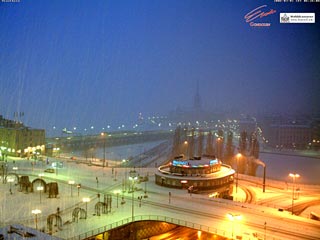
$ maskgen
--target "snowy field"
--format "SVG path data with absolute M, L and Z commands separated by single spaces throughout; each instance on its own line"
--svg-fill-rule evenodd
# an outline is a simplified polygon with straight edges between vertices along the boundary
M 15 172 L 20 175 L 30 175 L 30 182 L 34 179 L 39 178 L 39 174 L 44 174 L 43 178 L 47 183 L 55 181 L 59 182 L 59 194 L 58 198 L 48 198 L 47 194 L 42 193 L 40 203 L 40 190 L 33 193 L 20 192 L 16 181 L 11 184 L 12 195 L 10 192 L 10 183 L 3 184 L 2 176 L 0 176 L 0 205 L 0 226 L 6 226 L 10 224 L 18 223 L 35 228 L 35 216 L 30 212 L 35 209 L 39 209 L 43 212 L 38 216 L 38 229 L 47 229 L 46 219 L 49 214 L 56 213 L 58 208 L 60 209 L 62 220 L 64 224 L 62 232 L 54 226 L 54 232 L 61 236 L 69 233 L 75 235 L 80 232 L 86 232 L 82 229 L 76 229 L 78 225 L 72 222 L 72 212 L 76 207 L 85 208 L 85 204 L 81 201 L 84 197 L 88 197 L 92 200 L 88 204 L 89 219 L 93 219 L 95 204 L 99 201 L 97 193 L 100 193 L 101 202 L 104 194 L 112 194 L 112 215 L 115 219 L 120 220 L 131 216 L 131 204 L 124 204 L 121 208 L 120 213 L 116 206 L 117 201 L 120 207 L 122 194 L 116 198 L 115 190 L 128 190 L 130 182 L 128 180 L 130 169 L 123 166 L 119 168 L 101 168 L 101 161 L 96 161 L 100 166 L 88 164 L 81 164 L 69 159 L 59 160 L 63 163 L 63 167 L 54 173 L 46 173 L 44 172 L 55 160 L 51 157 L 48 165 L 46 162 L 37 162 L 36 165 L 32 165 L 33 160 L 8 159 L 8 172 Z M 317 176 L 320 171 L 319 166 L 320 159 L 308 157 L 277 155 L 266 153 L 261 153 L 260 157 L 267 165 L 267 178 L 280 179 L 286 182 L 293 181 L 287 177 L 289 172 L 298 172 L 301 176 L 298 183 L 310 183 L 320 185 L 319 175 Z M 107 158 L 111 166 L 121 166 L 119 160 L 127 157 L 134 156 L 157 145 L 162 142 L 155 142 L 147 144 L 139 144 L 109 148 L 107 150 Z M 137 174 L 143 176 L 147 174 L 151 177 L 147 185 L 143 184 L 136 185 L 141 189 L 136 195 L 143 194 L 144 188 L 148 187 L 148 193 L 150 190 L 150 198 L 152 193 L 158 195 L 154 190 L 160 188 L 153 183 L 154 179 L 153 175 L 157 168 L 136 168 Z M 131 194 L 127 192 L 123 194 L 127 202 L 130 201 Z M 307 217 L 310 211 L 314 211 L 319 212 L 319 207 L 315 206 L 307 213 L 303 215 Z M 177 193 L 185 195 L 185 191 L 177 190 Z M 74 185 L 67 184 L 69 180 L 75 181 Z M 81 183 L 82 187 L 78 190 L 76 185 Z M 94 222 L 91 223 L 97 225 L 106 223 Z M 99 157 L 103 156 L 103 152 L 99 151 Z M 19 169 L 13 170 L 14 165 Z M 115 158 L 111 159 L 113 153 Z M 161 188 L 164 192 L 168 190 Z M 259 175 L 262 169 L 259 168 Z M 241 190 L 239 194 L 243 194 Z

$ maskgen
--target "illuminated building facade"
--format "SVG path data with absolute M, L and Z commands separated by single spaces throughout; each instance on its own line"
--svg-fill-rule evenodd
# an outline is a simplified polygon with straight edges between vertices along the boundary
M 45 151 L 45 129 L 35 129 L 24 126 L 22 123 L 6 119 L 0 116 L 0 159 L 3 160 L 6 155 L 19 156 L 30 156 L 36 154 L 43 154 Z
M 159 171 L 155 174 L 155 178 L 156 184 L 166 187 L 173 188 L 187 189 L 191 192 L 202 192 L 206 191 L 210 192 L 214 192 L 216 197 L 221 197 L 230 196 L 232 193 L 232 187 L 234 180 L 234 175 L 235 171 L 229 166 L 221 163 L 218 159 L 212 159 L 207 157 L 203 158 L 198 157 L 198 158 L 186 160 L 179 159 L 175 159 L 168 164 L 159 167 L 158 169 Z
M 295 124 L 280 124 L 276 125 L 271 125 L 271 127 L 269 130 L 267 135 L 266 135 L 270 145 L 277 148 L 292 148 L 305 149 L 312 140 L 312 129 L 309 125 Z

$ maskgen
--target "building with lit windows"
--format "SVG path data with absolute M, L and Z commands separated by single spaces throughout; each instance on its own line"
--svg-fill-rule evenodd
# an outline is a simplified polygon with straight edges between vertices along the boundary
M 234 180 L 234 174 L 235 172 L 230 166 L 223 164 L 217 159 L 213 157 L 196 157 L 192 159 L 185 160 L 181 159 L 175 159 L 168 164 L 159 167 L 158 171 L 155 175 L 155 180 L 158 185 L 170 188 L 188 189 L 189 192 L 207 192 L 214 193 L 216 197 L 224 197 L 232 195 L 232 187 Z
M 37 154 L 43 154 L 45 151 L 45 129 L 36 129 L 24 126 L 21 122 L 18 122 L 11 120 L 6 119 L 0 116 L 0 159 L 3 160 L 7 155 L 18 156 L 29 156 Z
M 305 149 L 312 140 L 312 128 L 307 124 L 274 124 L 269 127 L 268 131 L 266 131 L 266 137 L 269 141 L 269 145 L 274 147 L 279 148 Z

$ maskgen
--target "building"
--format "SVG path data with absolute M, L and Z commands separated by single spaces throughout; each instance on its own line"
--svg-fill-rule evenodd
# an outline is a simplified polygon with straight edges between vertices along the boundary
M 282 148 L 299 149 L 303 149 L 307 148 L 310 142 L 312 142 L 312 129 L 310 125 L 304 124 L 272 124 L 266 133 L 266 138 L 270 146 L 282 149 Z
M 197 158 L 185 160 L 181 159 L 175 159 L 168 164 L 159 167 L 158 171 L 155 175 L 155 181 L 158 185 L 170 188 L 188 189 L 189 192 L 199 192 L 208 191 L 212 193 L 217 197 L 229 197 L 232 193 L 235 171 L 230 166 L 223 164 L 216 158 L 202 157 L 197 157 Z
M 44 154 L 45 150 L 45 129 L 36 129 L 24 126 L 21 122 L 17 122 L 3 118 L 0 114 L 0 159 L 3 160 L 7 155 L 18 156 L 26 156 L 28 157 L 37 154 Z

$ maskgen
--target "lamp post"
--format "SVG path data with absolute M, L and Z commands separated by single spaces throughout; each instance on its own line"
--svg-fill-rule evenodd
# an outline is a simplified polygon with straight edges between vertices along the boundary
M 36 231 L 38 226 L 37 224 L 38 220 L 37 218 L 37 215 L 41 213 L 41 210 L 37 209 L 33 209 L 35 210 L 32 210 L 32 214 L 36 215 L 35 216 L 35 219 Z
M 124 186 L 124 190 L 125 192 L 127 188 L 126 184 L 127 185 L 126 183 L 127 179 L 127 160 L 126 159 L 122 159 L 122 162 L 125 166 L 125 171 Z
M 228 213 L 227 216 L 230 221 L 232 221 L 232 239 L 234 239 L 234 221 L 237 220 L 241 220 L 242 218 L 243 217 L 239 214 L 236 214 Z
M 78 193 L 78 197 L 79 197 L 79 193 L 81 186 L 81 184 L 77 184 Z
M 238 175 L 239 171 L 238 166 L 239 162 L 238 164 L 239 158 L 241 158 L 242 154 L 240 153 L 239 152 L 236 156 L 237 160 L 237 169 L 236 184 L 236 192 L 237 194 L 238 184 Z
M 221 155 L 221 151 L 220 147 L 221 139 L 219 136 L 217 139 L 217 158 L 221 160 L 221 156 L 219 155 Z
M 119 193 L 122 191 L 118 190 L 114 190 L 115 195 L 116 193 L 117 199 L 117 207 L 118 209 L 118 205 Z
M 129 180 L 132 181 L 132 223 L 134 220 L 134 186 L 135 182 L 138 178 L 136 174 L 136 172 L 137 171 L 133 170 L 129 172 Z
M 70 185 L 71 193 L 71 198 L 73 196 L 72 191 L 73 186 L 75 183 L 75 181 L 73 180 L 69 180 L 68 183 Z
M 106 163 L 106 136 L 104 135 L 107 135 L 103 132 L 102 131 L 101 135 L 103 138 L 103 150 L 104 148 L 103 155 L 103 167 L 105 167 Z M 108 164 L 107 165 L 108 167 Z
M 296 178 L 300 177 L 300 175 L 296 173 L 289 173 L 289 176 L 292 177 L 293 184 L 292 189 L 292 216 L 293 214 L 294 199 L 295 180 Z
M 86 197 L 81 200 L 85 203 L 86 210 L 85 219 L 87 219 L 87 205 L 89 201 L 90 203 L 90 198 Z
M 12 194 L 12 185 L 11 185 L 13 181 L 14 183 L 14 179 L 12 178 L 8 178 L 8 180 L 7 180 L 10 184 L 10 191 L 9 189 L 11 196 Z
M 41 202 L 41 191 L 43 191 L 44 187 L 42 186 L 38 186 L 37 189 L 40 193 L 40 204 Z
M 187 153 L 185 155 L 187 160 L 189 158 L 188 153 L 188 141 L 184 141 L 184 145 L 185 147 L 184 146 L 185 149 L 184 153 Z

